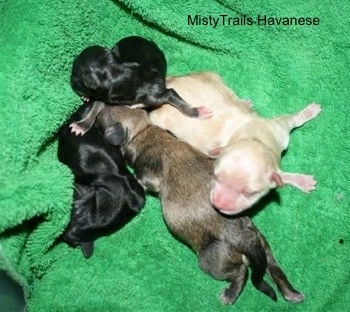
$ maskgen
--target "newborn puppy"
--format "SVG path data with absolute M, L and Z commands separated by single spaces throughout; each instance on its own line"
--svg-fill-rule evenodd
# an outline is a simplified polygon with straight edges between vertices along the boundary
M 215 279 L 228 281 L 230 285 L 221 293 L 221 301 L 225 304 L 230 304 L 235 302 L 245 286 L 248 275 L 248 267 L 251 266 L 251 279 L 254 287 L 276 301 L 276 294 L 269 284 L 265 282 L 263 278 L 266 272 L 270 275 L 285 299 L 292 302 L 301 302 L 305 297 L 292 287 L 282 270 L 276 262 L 265 238 L 252 223 L 249 217 L 228 218 L 215 210 L 210 203 L 209 196 L 214 161 L 187 144 L 176 139 L 169 133 L 151 124 L 146 112 L 140 109 L 132 109 L 125 107 L 106 107 L 98 116 L 98 121 L 106 130 L 114 127 L 116 134 L 111 143 L 120 144 L 120 139 L 124 140 L 122 151 L 127 160 L 134 167 L 136 176 L 141 184 L 151 191 L 158 192 L 161 199 L 164 218 L 171 232 L 191 247 L 197 254 L 200 268 Z M 122 130 L 125 135 L 120 135 Z
M 71 85 L 73 90 L 85 99 L 92 99 L 100 101 L 110 105 L 131 105 L 141 103 L 147 106 L 157 106 L 167 103 L 172 105 L 188 116 L 195 117 L 206 118 L 211 116 L 211 112 L 202 106 L 196 107 L 192 107 L 187 103 L 172 89 L 167 89 L 165 85 L 165 80 L 167 65 L 164 54 L 154 42 L 135 36 L 131 36 L 122 39 L 114 46 L 112 50 L 98 46 L 92 46 L 87 48 L 74 60 L 71 77 Z M 102 106 L 97 105 L 94 109 L 83 116 L 82 120 L 71 124 L 72 131 L 78 134 L 83 134 L 89 130 Z
M 120 228 L 134 217 L 144 205 L 145 199 L 144 191 L 133 176 L 127 169 L 126 164 L 119 149 L 105 141 L 94 125 L 84 137 L 73 135 L 68 126 L 74 120 L 78 119 L 90 109 L 93 103 L 85 103 L 79 110 L 72 115 L 66 124 L 61 127 L 58 137 L 58 159 L 72 170 L 74 177 L 74 188 L 73 203 L 70 221 L 63 235 L 64 240 L 73 246 L 80 245 L 84 256 L 88 259 L 93 253 L 94 241 L 99 237 L 110 234 Z
M 204 100 L 209 103 L 214 115 L 208 120 L 193 120 L 181 115 L 169 105 L 165 105 L 151 112 L 150 118 L 153 123 L 171 132 L 176 136 L 208 155 L 217 158 L 214 165 L 214 178 L 210 193 L 211 201 L 214 206 L 225 214 L 237 214 L 251 207 L 272 189 L 287 184 L 292 185 L 305 192 L 311 192 L 315 187 L 316 182 L 312 176 L 296 173 L 281 172 L 280 164 L 282 151 L 288 147 L 289 137 L 291 130 L 302 125 L 317 116 L 321 110 L 320 106 L 316 104 L 311 104 L 301 111 L 294 114 L 270 119 L 266 119 L 259 116 L 252 110 L 249 102 L 239 99 L 234 92 L 227 87 L 219 76 L 214 73 L 206 72 L 179 77 L 172 77 L 167 80 L 168 87 L 174 88 L 188 101 L 193 105 Z

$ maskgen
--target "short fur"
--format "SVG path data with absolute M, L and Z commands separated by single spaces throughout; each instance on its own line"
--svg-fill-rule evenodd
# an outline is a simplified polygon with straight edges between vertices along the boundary
M 214 165 L 215 176 L 211 190 L 211 200 L 214 206 L 226 214 L 237 214 L 253 206 L 256 202 L 273 188 L 287 184 L 293 185 L 305 192 L 309 192 L 315 188 L 316 181 L 310 175 L 282 172 L 280 167 L 281 153 L 288 147 L 290 131 L 294 128 L 299 127 L 319 114 L 321 110 L 320 105 L 312 104 L 295 114 L 269 119 L 258 116 L 251 108 L 250 102 L 240 100 L 234 92 L 228 88 L 217 73 L 205 72 L 179 77 L 172 77 L 167 80 L 167 85 L 181 93 L 184 98 L 193 105 L 205 99 L 213 113 L 213 117 L 206 120 L 192 120 L 180 114 L 169 105 L 165 105 L 151 112 L 150 117 L 153 123 L 171 132 L 176 136 L 208 155 L 217 158 Z
M 213 167 L 213 161 L 187 144 L 176 139 L 172 135 L 158 127 L 152 125 L 146 112 L 140 109 L 132 110 L 126 107 L 106 107 L 98 116 L 99 123 L 106 129 L 114 128 L 118 132 L 115 137 L 111 136 L 111 143 L 120 144 L 120 139 L 124 140 L 122 151 L 127 159 L 134 168 L 136 176 L 142 185 L 151 191 L 158 192 L 162 203 L 163 216 L 171 232 L 191 247 L 197 254 L 200 268 L 214 278 L 227 281 L 231 284 L 221 293 L 221 300 L 225 305 L 235 302 L 243 289 L 248 278 L 248 266 L 251 266 L 251 279 L 254 286 L 275 301 L 277 296 L 274 291 L 263 279 L 266 272 L 270 275 L 285 299 L 292 302 L 301 302 L 305 297 L 293 288 L 276 262 L 266 240 L 253 224 L 249 217 L 228 218 L 216 211 L 211 205 L 209 196 Z M 120 129 L 124 130 L 124 135 L 120 135 Z
M 187 103 L 172 89 L 166 89 L 165 82 L 167 63 L 164 54 L 154 42 L 135 36 L 130 36 L 120 40 L 111 50 L 100 46 L 92 46 L 85 49 L 78 55 L 74 61 L 71 76 L 71 85 L 73 90 L 82 97 L 89 99 L 101 101 L 109 105 L 132 105 L 141 103 L 147 106 L 158 106 L 168 102 L 185 114 L 192 117 L 209 117 L 211 113 L 203 107 L 192 107 Z M 72 130 L 78 134 L 83 134 L 90 128 L 94 121 L 98 112 L 102 107 L 95 109 L 95 113 L 90 113 L 85 116 L 78 122 L 72 124 Z
M 144 191 L 133 176 L 127 169 L 126 164 L 119 149 L 107 143 L 94 125 L 84 137 L 78 137 L 70 132 L 69 125 L 72 121 L 80 117 L 87 111 L 91 109 L 92 104 L 85 104 L 75 113 L 70 118 L 60 129 L 58 137 L 58 159 L 72 170 L 74 177 L 74 188 L 73 203 L 70 221 L 63 235 L 63 239 L 73 246 L 80 245 L 85 258 L 89 258 L 93 253 L 94 241 L 100 237 L 111 233 L 119 229 L 136 215 L 144 205 L 145 199 Z

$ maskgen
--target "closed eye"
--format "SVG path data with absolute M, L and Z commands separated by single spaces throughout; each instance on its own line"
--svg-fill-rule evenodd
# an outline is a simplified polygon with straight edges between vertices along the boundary
M 246 192 L 248 191 L 244 192 L 243 191 L 243 195 L 248 198 L 253 197 L 259 194 L 259 191 L 252 191 Z

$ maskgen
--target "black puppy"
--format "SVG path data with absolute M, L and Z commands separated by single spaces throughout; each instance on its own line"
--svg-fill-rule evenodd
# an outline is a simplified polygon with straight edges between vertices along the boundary
M 64 240 L 73 246 L 81 245 L 83 255 L 88 259 L 93 253 L 94 241 L 99 237 L 110 234 L 119 229 L 134 217 L 141 209 L 146 201 L 144 191 L 133 176 L 127 169 L 126 164 L 118 148 L 107 143 L 99 132 L 95 124 L 85 136 L 77 136 L 70 131 L 69 124 L 74 120 L 81 118 L 96 103 L 90 102 L 80 107 L 60 129 L 58 137 L 58 159 L 72 170 L 74 177 L 74 188 L 73 203 L 70 221 L 63 235 Z
M 100 46 L 92 46 L 85 49 L 78 55 L 74 61 L 71 76 L 71 85 L 73 90 L 85 100 L 91 99 L 101 101 L 109 105 L 132 105 L 141 103 L 147 107 L 154 106 L 158 106 L 167 103 L 172 105 L 188 116 L 203 118 L 207 118 L 211 116 L 211 111 L 203 106 L 197 107 L 191 107 L 172 89 L 167 89 L 165 83 L 167 64 L 164 54 L 155 43 L 138 36 L 130 36 L 120 40 L 111 50 Z M 80 121 L 76 122 L 71 125 L 72 131 L 78 134 L 83 134 L 90 129 L 98 113 L 104 107 L 97 105 L 101 102 L 96 102 L 96 104 Z

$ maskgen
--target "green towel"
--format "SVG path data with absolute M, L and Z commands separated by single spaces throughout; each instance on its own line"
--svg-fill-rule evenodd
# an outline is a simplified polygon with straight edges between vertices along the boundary
M 0 269 L 5 271 L 23 287 L 29 311 L 229 311 L 345 311 L 350 303 L 349 236 L 349 139 L 348 114 L 350 54 L 349 50 L 350 6 L 346 0 L 332 4 L 328 1 L 263 1 L 203 1 L 127 0 L 73 1 L 16 0 L 0 2 L 0 128 L 1 134 L 0 157 Z M 93 258 L 85 260 L 79 249 L 73 249 L 56 240 L 68 223 L 72 198 L 72 176 L 69 170 L 57 161 L 55 133 L 60 125 L 82 103 L 69 87 L 70 70 L 73 58 L 86 46 L 96 44 L 112 47 L 121 37 L 138 34 L 155 41 L 167 55 L 169 76 L 207 70 L 218 72 L 239 97 L 251 99 L 257 112 L 262 116 L 269 117 L 296 112 L 312 102 L 321 103 L 323 111 L 319 117 L 292 133 L 289 148 L 282 158 L 282 170 L 312 174 L 318 182 L 316 190 L 308 195 L 292 187 L 281 188 L 262 201 L 254 211 L 253 220 L 269 241 L 277 259 L 296 288 L 305 294 L 307 300 L 296 305 L 285 302 L 279 294 L 277 304 L 257 291 L 249 281 L 234 307 L 221 306 L 218 297 L 226 282 L 214 280 L 199 270 L 195 254 L 170 234 L 162 218 L 159 199 L 149 196 L 144 210 L 122 230 L 97 241 Z M 316 25 L 276 25 L 292 18 L 315 18 Z M 275 25 L 264 25 L 264 18 L 271 23 Z

